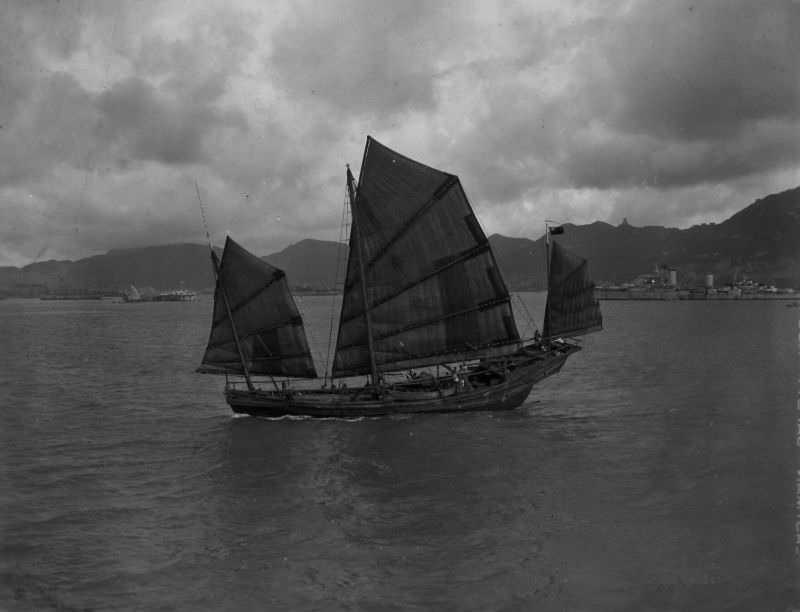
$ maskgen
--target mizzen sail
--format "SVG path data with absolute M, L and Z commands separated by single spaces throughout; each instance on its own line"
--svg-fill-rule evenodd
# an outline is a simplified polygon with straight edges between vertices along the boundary
M 479 357 L 513 350 L 520 341 L 507 292 L 487 239 L 472 210 L 458 177 L 429 167 L 401 155 L 368 137 L 357 190 L 352 205 L 352 223 L 348 266 L 333 373 L 336 377 L 371 372 L 371 353 L 377 371 L 387 371 Z
M 212 325 L 209 339 L 200 370 L 206 372 L 252 375 L 276 375 L 315 378 L 316 373 L 299 312 L 290 292 L 284 272 L 257 258 L 228 237 L 223 252 L 221 262 L 216 262 L 216 255 L 212 252 L 217 273 Z
M 599 303 L 594 294 L 594 284 L 589 277 L 587 260 L 572 254 L 553 240 L 550 249 L 550 258 L 547 301 L 542 335 L 546 338 L 576 336 L 602 330 L 602 319 Z

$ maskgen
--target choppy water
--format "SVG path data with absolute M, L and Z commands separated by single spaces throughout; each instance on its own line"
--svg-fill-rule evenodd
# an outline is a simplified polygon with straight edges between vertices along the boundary
M 232 418 L 221 395 L 222 380 L 194 373 L 207 338 L 210 303 L 125 305 L 106 302 L 49 302 L 0 300 L 0 609 L 9 610 L 659 610 L 789 610 L 799 606 L 797 540 L 798 432 L 798 310 L 779 302 L 603 302 L 606 330 L 585 339 L 586 350 L 571 358 L 562 373 L 537 387 L 521 410 L 499 414 L 438 415 L 390 419 L 302 421 Z M 326 341 L 328 297 L 302 298 L 314 342 Z M 533 311 L 541 313 L 541 295 L 525 295 Z

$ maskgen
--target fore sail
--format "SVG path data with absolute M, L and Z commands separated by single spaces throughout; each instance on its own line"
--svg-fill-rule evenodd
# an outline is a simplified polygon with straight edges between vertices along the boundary
M 348 266 L 333 371 L 335 377 L 371 372 L 370 344 L 376 371 L 390 371 L 513 351 L 519 340 L 508 294 L 487 239 L 476 218 L 457 177 L 429 167 L 401 155 L 368 137 L 358 185 L 352 206 L 352 223 Z
M 316 373 L 300 315 L 289 289 L 284 272 L 257 258 L 228 237 L 223 252 L 220 263 L 212 250 L 217 276 L 211 332 L 200 371 L 217 373 L 278 375 L 315 378 Z
M 594 284 L 589 277 L 587 260 L 573 254 L 554 241 L 550 248 L 550 260 L 547 301 L 543 329 L 544 338 L 559 337 L 569 337 L 602 330 L 602 317 L 598 301 L 594 295 Z

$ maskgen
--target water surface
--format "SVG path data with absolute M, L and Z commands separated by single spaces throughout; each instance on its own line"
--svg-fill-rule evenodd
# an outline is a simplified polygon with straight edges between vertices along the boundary
M 798 311 L 780 302 L 603 302 L 605 330 L 584 339 L 585 350 L 571 358 L 561 373 L 537 387 L 521 410 L 498 414 L 434 415 L 352 421 L 270 420 L 232 417 L 222 397 L 222 379 L 194 373 L 207 339 L 211 302 L 134 304 L 0 300 L 0 459 L 0 608 L 7 610 L 654 610 L 789 610 L 799 605 L 795 524 L 797 471 Z M 330 297 L 300 298 L 321 370 L 329 331 Z M 541 316 L 542 295 L 522 295 L 532 313 Z

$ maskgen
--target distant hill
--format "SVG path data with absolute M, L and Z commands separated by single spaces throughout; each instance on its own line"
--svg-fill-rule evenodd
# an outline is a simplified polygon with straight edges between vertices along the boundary
M 770 280 L 781 286 L 800 288 L 800 187 L 760 199 L 722 223 L 697 225 L 685 230 L 657 226 L 635 227 L 625 222 L 616 227 L 600 222 L 579 226 L 565 224 L 565 234 L 555 237 L 559 242 L 572 251 L 588 259 L 592 276 L 600 283 L 621 283 L 632 280 L 640 274 L 650 272 L 657 265 L 666 265 L 678 271 L 679 283 L 688 286 L 700 285 L 705 274 L 713 273 L 719 285 L 746 278 L 757 280 Z M 545 286 L 544 240 L 511 239 L 495 235 L 490 238 L 499 264 L 510 287 L 517 289 L 540 289 Z
M 685 230 L 657 226 L 635 227 L 626 222 L 613 226 L 599 221 L 588 225 L 565 225 L 565 233 L 556 238 L 566 247 L 589 260 L 591 275 L 600 283 L 622 283 L 652 270 L 655 265 L 666 265 L 678 270 L 680 283 L 685 286 L 700 285 L 705 273 L 714 273 L 720 285 L 735 279 L 770 280 L 781 286 L 800 288 L 800 187 L 760 199 L 720 224 L 700 224 Z M 141 248 L 112 250 L 107 253 L 75 261 L 45 261 L 20 268 L 0 267 L 0 294 L 36 296 L 44 292 L 88 291 L 114 294 L 132 285 L 166 290 L 182 287 L 197 290 L 212 290 L 214 283 L 207 246 L 194 244 L 177 244 Z M 334 288 L 337 266 L 342 266 L 347 247 L 336 242 L 306 239 L 262 258 L 285 271 L 294 287 L 306 290 L 328 290 Z M 490 240 L 507 284 L 511 290 L 534 290 L 544 288 L 544 237 L 534 240 L 493 235 Z
M 339 275 L 343 276 L 347 252 L 347 245 L 336 242 L 305 239 L 288 247 L 282 251 L 263 257 L 265 261 L 285 271 L 290 282 L 296 287 L 308 290 L 328 290 L 333 288 L 336 281 L 337 264 L 341 271 Z
M 140 248 L 114 249 L 103 255 L 98 255 L 75 261 L 48 261 L 31 264 L 22 268 L 0 268 L 0 289 L 3 293 L 37 295 L 44 289 L 50 293 L 95 292 L 114 294 L 133 285 L 141 287 L 150 286 L 160 290 L 179 288 L 198 289 L 213 288 L 214 280 L 207 246 L 192 244 L 175 244 Z

